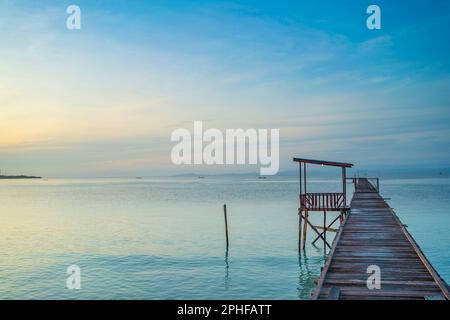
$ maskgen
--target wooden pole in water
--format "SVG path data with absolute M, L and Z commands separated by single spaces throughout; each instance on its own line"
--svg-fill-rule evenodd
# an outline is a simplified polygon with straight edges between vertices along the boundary
M 308 218 L 308 212 L 307 208 L 304 208 L 303 225 L 303 244 L 302 246 L 304 250 L 305 248 L 306 242 Z M 304 193 L 306 197 L 307 190 L 306 179 L 307 181 L 306 168 L 306 163 L 304 163 L 303 171 L 304 187 Z
M 302 248 L 305 249 L 306 241 L 307 232 L 308 216 L 308 211 L 309 210 L 305 209 L 303 219 L 303 241 Z
M 299 164 L 299 187 L 300 185 L 299 192 L 299 198 L 300 206 L 298 210 L 299 219 L 298 232 L 298 244 L 299 250 L 301 249 L 301 245 L 302 237 L 301 239 L 302 221 L 302 209 L 303 211 L 302 204 L 302 167 L 300 161 Z
M 223 207 L 224 211 L 225 228 L 226 242 L 226 247 L 228 251 L 229 243 L 228 231 L 227 214 L 227 208 L 225 203 Z

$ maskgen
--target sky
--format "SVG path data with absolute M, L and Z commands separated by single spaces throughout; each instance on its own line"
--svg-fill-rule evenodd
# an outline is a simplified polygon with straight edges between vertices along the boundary
M 216 167 L 173 166 L 169 156 L 174 143 L 170 141 L 171 132 L 178 128 L 192 129 L 194 120 L 203 120 L 204 126 L 224 130 L 228 128 L 280 128 L 280 170 L 294 170 L 293 156 L 351 162 L 361 168 L 382 167 L 450 167 L 450 1 L 338 1 L 334 0 L 296 1 L 121 1 L 117 0 L 23 1 L 0 0 L 0 168 L 7 173 L 33 174 L 51 177 L 78 176 L 113 176 L 174 174 L 192 172 L 226 172 L 257 171 L 259 167 L 232 166 Z M 368 30 L 366 9 L 371 3 L 381 7 L 381 30 Z M 66 7 L 73 3 L 81 8 L 81 30 L 68 30 Z

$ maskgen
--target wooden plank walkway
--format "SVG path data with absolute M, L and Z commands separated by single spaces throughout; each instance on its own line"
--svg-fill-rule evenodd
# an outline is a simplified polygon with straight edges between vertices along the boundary
M 439 276 L 425 257 L 416 243 L 394 212 L 367 179 L 361 178 L 355 180 L 355 192 L 350 205 L 350 213 L 334 239 L 333 244 L 312 295 L 313 299 L 418 299 L 450 299 L 448 286 Z M 371 274 L 367 272 L 367 268 L 372 265 L 380 266 L 381 273 L 381 289 L 368 290 L 367 279 Z

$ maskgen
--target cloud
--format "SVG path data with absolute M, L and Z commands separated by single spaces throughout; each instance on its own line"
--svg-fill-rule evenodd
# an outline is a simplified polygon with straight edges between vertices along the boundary
M 285 150 L 300 148 L 318 155 L 356 153 L 362 161 L 371 160 L 370 143 L 377 144 L 377 151 L 393 146 L 404 151 L 413 152 L 407 135 L 426 141 L 425 137 L 445 137 L 450 105 L 445 69 L 431 68 L 427 56 L 412 62 L 399 55 L 403 39 L 393 32 L 367 39 L 346 28 L 335 28 L 333 12 L 320 12 L 321 20 L 328 22 L 318 24 L 316 16 L 304 17 L 299 10 L 277 12 L 230 4 L 186 4 L 181 8 L 135 2 L 125 8 L 118 2 L 107 10 L 91 1 L 82 6 L 83 17 L 88 18 L 80 32 L 68 32 L 64 26 L 66 12 L 50 0 L 41 6 L 22 7 L 20 2 L 11 2 L 0 11 L 0 35 L 7 44 L 0 53 L 0 149 L 2 160 L 13 166 L 20 161 L 25 168 L 35 166 L 42 172 L 95 171 L 144 169 L 168 163 L 170 148 L 170 131 L 175 127 L 189 127 L 193 121 L 211 119 L 207 126 L 221 128 L 280 128 Z M 434 147 L 425 145 L 416 153 L 422 155 Z M 403 150 L 399 141 L 407 143 Z
M 379 54 L 380 52 L 384 52 L 388 49 L 393 45 L 393 42 L 391 36 L 385 35 L 383 36 L 379 36 L 362 42 L 357 45 L 357 52 L 361 53 L 362 54 Z

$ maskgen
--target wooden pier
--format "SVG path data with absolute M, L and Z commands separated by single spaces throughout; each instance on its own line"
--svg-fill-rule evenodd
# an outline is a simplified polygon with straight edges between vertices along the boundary
M 333 242 L 315 289 L 312 294 L 312 299 L 340 299 L 345 300 L 358 299 L 400 299 L 404 300 L 427 299 L 450 299 L 449 287 L 440 277 L 426 258 L 417 244 L 391 208 L 380 195 L 376 187 L 365 178 L 354 178 L 355 190 L 347 216 L 341 225 Z M 369 288 L 368 281 L 372 268 L 379 268 L 379 288 Z

